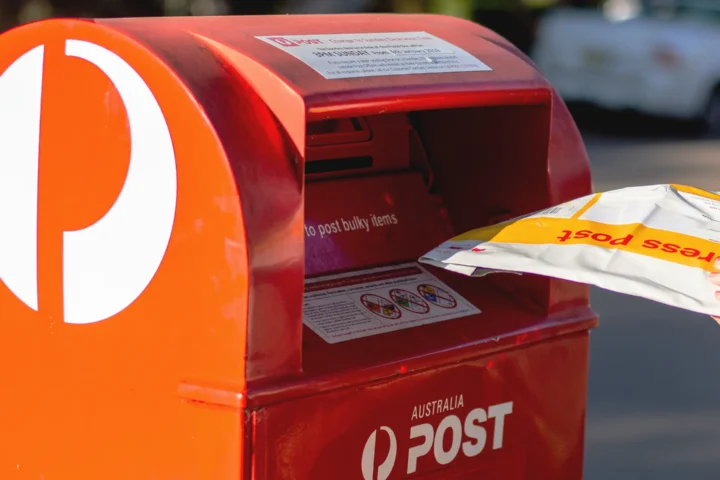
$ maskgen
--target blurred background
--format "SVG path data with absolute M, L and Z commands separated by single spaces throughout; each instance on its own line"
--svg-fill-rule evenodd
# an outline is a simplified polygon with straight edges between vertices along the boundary
M 488 26 L 503 34 L 526 51 L 531 47 L 537 19 L 550 7 L 562 4 L 573 5 L 589 4 L 587 1 L 551 0 L 0 0 L 0 30 L 19 24 L 43 18 L 63 16 L 100 17 L 177 15 L 234 15 L 288 13 L 392 12 L 429 12 L 444 13 L 472 19 Z
M 53 16 L 94 17 L 180 15 L 233 15 L 287 13 L 393 12 L 432 12 L 459 16 L 481 23 L 506 37 L 533 58 L 569 104 L 584 137 L 591 160 L 596 191 L 658 183 L 679 183 L 720 191 L 720 5 L 720 0 L 258 0 L 0 0 L 0 31 L 19 24 Z M 585 480 L 716 480 L 720 478 L 720 327 L 711 319 L 647 301 L 594 289 L 592 302 L 602 318 L 600 328 L 593 332 L 588 409 Z

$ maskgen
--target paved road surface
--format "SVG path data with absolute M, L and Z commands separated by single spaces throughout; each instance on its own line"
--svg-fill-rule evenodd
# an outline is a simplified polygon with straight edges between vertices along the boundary
M 707 317 L 685 312 L 648 301 L 594 289 L 593 303 L 601 318 L 600 327 L 592 333 L 585 480 L 720 480 L 720 327 Z M 720 141 L 699 140 L 680 136 L 660 140 L 640 133 L 640 138 L 623 138 L 585 134 L 593 168 L 595 190 L 600 191 L 634 185 L 661 183 L 681 183 L 720 191 Z

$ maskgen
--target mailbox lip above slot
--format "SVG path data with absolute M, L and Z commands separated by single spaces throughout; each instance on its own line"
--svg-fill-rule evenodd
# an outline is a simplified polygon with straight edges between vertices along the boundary
M 306 144 L 306 123 L 331 119 L 444 108 L 505 105 L 551 104 L 553 95 L 552 86 L 528 57 L 497 34 L 476 23 L 449 16 L 425 14 L 390 15 L 376 14 L 354 14 L 350 15 L 329 15 L 165 18 L 151 19 L 100 19 L 97 23 L 140 36 L 156 37 L 159 25 L 167 31 L 178 30 L 191 37 L 196 44 L 213 52 L 221 61 L 244 77 L 284 126 L 299 152 L 304 152 Z M 433 35 L 463 50 L 491 67 L 491 71 L 450 72 L 358 77 L 328 80 L 297 58 L 255 37 L 278 35 L 413 32 L 419 31 Z

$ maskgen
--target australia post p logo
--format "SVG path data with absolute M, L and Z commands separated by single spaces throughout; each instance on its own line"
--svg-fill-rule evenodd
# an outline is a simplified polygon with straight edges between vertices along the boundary
M 286 47 L 294 47 L 304 45 L 312 45 L 323 44 L 322 40 L 318 39 L 301 38 L 291 39 L 284 37 L 268 37 L 268 41 L 269 40 L 281 46 Z
M 382 426 L 380 429 L 373 431 L 366 442 L 363 452 L 361 463 L 361 469 L 364 480 L 387 480 L 391 473 L 395 464 L 397 455 L 397 440 L 394 431 L 388 427 Z M 380 453 L 378 453 L 377 438 L 379 432 L 386 435 L 389 441 L 389 445 L 384 456 Z M 379 464 L 376 475 L 375 469 L 376 456 Z
M 174 223 L 177 194 L 177 177 L 175 152 L 166 120 L 156 98 L 144 80 L 128 62 L 109 49 L 87 41 L 67 38 L 63 50 L 53 50 L 51 55 L 60 55 L 85 62 L 105 76 L 117 91 L 124 107 L 129 135 L 129 162 L 126 176 L 115 202 L 97 221 L 82 228 L 62 232 L 62 284 L 63 318 L 65 323 L 84 324 L 102 321 L 119 313 L 136 301 L 154 277 L 166 253 Z M 40 179 L 43 168 L 40 133 L 60 126 L 43 122 L 43 97 L 46 93 L 44 70 L 50 51 L 45 45 L 38 45 L 17 58 L 0 75 L 0 280 L 19 300 L 32 309 L 39 310 L 38 277 L 38 204 Z M 68 112 L 67 123 L 73 123 L 72 112 Z

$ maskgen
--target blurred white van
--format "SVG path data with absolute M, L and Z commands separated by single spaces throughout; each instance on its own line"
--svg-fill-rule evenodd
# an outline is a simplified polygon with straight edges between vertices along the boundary
M 612 109 L 628 109 L 650 114 L 684 119 L 703 120 L 711 134 L 720 136 L 720 0 L 644 0 L 606 0 L 600 8 L 558 8 L 545 15 L 539 23 L 536 41 L 531 56 L 566 101 L 581 101 Z

